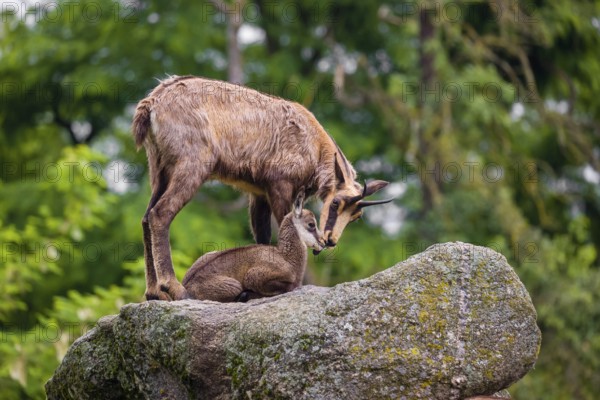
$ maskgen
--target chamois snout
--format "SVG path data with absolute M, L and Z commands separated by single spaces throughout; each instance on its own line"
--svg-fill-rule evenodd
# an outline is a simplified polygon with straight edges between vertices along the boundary
M 358 191 L 360 187 L 352 186 L 348 185 L 347 187 L 338 189 L 336 193 L 332 193 L 324 202 L 321 214 L 321 228 L 323 231 L 323 241 L 327 247 L 335 247 L 345 228 L 348 224 L 357 220 L 362 216 L 365 207 L 381 204 L 390 203 L 393 199 L 369 201 L 364 199 L 387 186 L 389 182 L 377 180 L 364 184 L 362 191 Z
M 313 253 L 317 254 L 326 247 L 325 242 L 322 237 L 323 236 L 318 227 L 315 215 L 310 210 L 302 210 L 301 215 L 295 215 L 294 224 L 303 243 L 309 248 L 313 248 Z

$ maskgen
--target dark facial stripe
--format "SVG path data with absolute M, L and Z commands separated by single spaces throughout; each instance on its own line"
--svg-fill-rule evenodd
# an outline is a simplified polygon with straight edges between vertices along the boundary
M 337 208 L 336 210 L 333 205 L 330 205 L 329 210 L 328 218 L 327 218 L 325 226 L 324 231 L 331 231 L 335 225 L 338 216 L 337 212 Z

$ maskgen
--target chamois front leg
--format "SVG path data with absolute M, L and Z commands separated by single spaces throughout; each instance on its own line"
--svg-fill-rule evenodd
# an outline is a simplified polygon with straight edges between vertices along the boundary
M 292 209 L 294 192 L 293 194 L 293 185 L 286 181 L 279 181 L 268 189 L 268 195 L 269 197 L 271 210 L 277 221 L 278 225 L 280 225 L 284 218 Z
M 256 243 L 261 244 L 270 244 L 271 236 L 271 209 L 267 199 L 265 196 L 259 196 L 250 194 L 249 199 L 249 211 L 253 235 Z

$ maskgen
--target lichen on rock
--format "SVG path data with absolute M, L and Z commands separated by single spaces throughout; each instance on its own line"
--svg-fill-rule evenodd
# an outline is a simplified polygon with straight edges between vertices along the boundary
M 350 398 L 460 399 L 477 395 L 489 395 L 506 388 L 526 374 L 535 364 L 541 339 L 533 306 L 526 290 L 503 256 L 489 249 L 462 243 L 447 243 L 435 246 L 369 278 L 328 288 L 308 286 L 284 295 L 245 303 L 225 304 L 189 300 L 177 302 L 150 302 L 126 305 L 118 316 L 102 320 L 97 327 L 73 344 L 62 363 L 46 386 L 49 399 L 76 398 L 120 398 L 264 398 L 324 399 Z

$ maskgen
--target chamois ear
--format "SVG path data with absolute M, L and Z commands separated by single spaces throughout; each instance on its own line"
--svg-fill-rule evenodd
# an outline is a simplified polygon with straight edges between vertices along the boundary
M 305 191 L 303 186 L 298 193 L 294 201 L 294 206 L 293 210 L 295 218 L 300 218 L 301 214 L 302 216 L 302 212 L 305 196 Z
M 389 185 L 389 182 L 380 180 L 374 180 L 365 185 L 363 198 L 369 196 Z
M 337 153 L 335 153 L 334 156 L 334 165 L 335 173 L 338 184 L 344 184 L 345 182 L 345 178 L 340 165 L 339 164 L 337 160 Z

